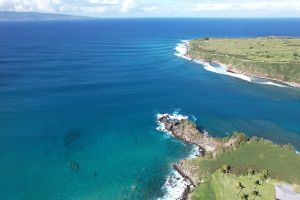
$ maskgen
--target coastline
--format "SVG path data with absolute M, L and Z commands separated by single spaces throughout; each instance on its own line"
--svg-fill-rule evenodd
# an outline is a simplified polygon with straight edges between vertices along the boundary
M 176 121 L 189 121 L 189 117 L 176 113 L 171 114 L 156 114 L 156 121 L 158 125 L 157 130 L 165 133 L 185 143 L 194 145 L 195 147 L 187 157 L 172 163 L 170 174 L 166 177 L 166 181 L 162 189 L 167 193 L 161 198 L 157 198 L 160 200 L 183 200 L 190 199 L 190 196 L 194 188 L 202 182 L 201 177 L 194 177 L 193 170 L 184 162 L 193 158 L 210 156 L 214 157 L 218 147 L 229 148 L 233 146 L 236 141 L 235 138 L 229 138 L 228 142 L 220 144 L 217 139 L 209 136 L 207 132 L 203 131 L 200 132 L 196 127 L 193 127 L 202 138 L 194 138 L 187 132 L 183 130 L 177 131 L 177 129 L 171 129 L 176 125 Z M 273 79 L 246 73 L 235 68 L 234 66 L 226 65 L 216 60 L 210 62 L 205 60 L 193 59 L 188 53 L 190 40 L 182 40 L 175 48 L 176 52 L 174 56 L 203 65 L 205 69 L 212 72 L 230 76 L 238 78 L 248 82 L 271 85 L 279 87 L 289 87 L 300 88 L 300 84 L 276 79 Z M 170 124 L 163 120 L 162 119 L 167 118 L 175 122 L 175 124 Z M 184 136 L 189 135 L 188 138 Z M 200 141 L 206 141 L 204 142 L 199 142 Z
M 234 146 L 236 139 L 234 138 L 230 138 L 225 142 L 223 143 L 208 135 L 207 131 L 202 131 L 200 132 L 193 122 L 191 122 L 187 116 L 181 115 L 176 113 L 170 114 L 164 113 L 166 114 L 156 114 L 156 121 L 158 125 L 157 130 L 165 133 L 185 143 L 191 144 L 198 148 L 198 151 L 191 151 L 191 155 L 172 164 L 172 169 L 174 170 L 169 177 L 168 177 L 164 186 L 171 186 L 168 188 L 164 188 L 167 193 L 163 198 L 159 198 L 159 200 L 184 200 L 189 199 L 189 196 L 195 186 L 201 182 L 201 178 L 194 175 L 193 170 L 185 164 L 185 161 L 198 157 L 202 157 L 209 156 L 215 157 L 217 152 L 219 148 L 228 148 Z M 177 174 L 177 178 L 173 178 L 171 177 Z M 170 183 L 170 179 L 174 181 Z M 173 192 L 175 194 L 169 194 Z
M 261 155 L 267 154 L 269 159 L 265 164 L 268 170 L 270 170 L 276 174 L 276 170 L 282 171 L 281 167 L 278 168 L 268 165 L 270 160 L 278 164 L 277 166 L 285 166 L 287 161 L 281 160 L 273 156 L 278 154 L 288 156 L 292 161 L 288 162 L 293 166 L 297 166 L 299 153 L 292 146 L 286 145 L 277 145 L 266 139 L 254 137 L 250 138 L 240 132 L 224 138 L 217 138 L 209 136 L 206 131 L 200 131 L 194 123 L 186 116 L 175 113 L 171 114 L 156 114 L 156 121 L 158 125 L 157 129 L 187 144 L 192 144 L 199 147 L 199 153 L 197 156 L 203 158 L 195 158 L 206 162 L 214 160 L 225 161 L 220 159 L 220 155 L 228 155 L 224 156 L 233 160 L 230 165 L 227 160 L 223 166 L 214 162 L 213 171 L 216 163 L 219 169 L 225 166 L 229 166 L 230 174 L 245 175 L 243 170 L 248 170 L 252 168 L 240 169 L 236 164 L 237 160 L 245 155 L 245 145 L 247 150 L 249 151 L 249 145 L 254 154 Z M 172 168 L 171 175 L 167 178 L 163 189 L 165 189 L 166 193 L 163 198 L 157 198 L 160 200 L 187 200 L 192 198 L 191 194 L 194 194 L 202 183 L 206 181 L 205 177 L 206 177 L 205 173 L 212 173 L 204 167 L 201 171 L 204 170 L 203 173 L 199 173 L 200 169 L 198 165 L 193 164 L 193 159 L 192 161 L 189 156 L 176 162 L 172 163 Z M 281 179 L 273 174 L 272 179 L 279 183 L 283 181 L 287 183 L 297 183 L 295 177 L 288 173 L 282 173 L 284 174 Z M 241 161 L 248 166 L 255 166 L 252 159 Z M 262 173 L 266 168 L 261 166 L 255 169 L 256 173 Z M 299 169 L 294 167 L 293 172 L 297 171 Z M 244 150 L 238 150 L 242 148 L 244 148 Z M 271 149 L 270 153 L 267 149 Z
M 216 60 L 211 61 L 196 59 L 192 58 L 188 53 L 189 49 L 189 44 L 190 40 L 181 40 L 181 42 L 177 44 L 176 49 L 175 47 L 176 53 L 174 54 L 178 57 L 203 65 L 205 69 L 212 72 L 230 76 L 238 78 L 244 80 L 248 82 L 251 82 L 259 84 L 271 85 L 281 87 L 287 87 L 300 88 L 300 84 L 298 83 L 292 82 L 288 82 L 283 80 L 265 77 L 253 74 L 250 74 L 237 69 L 233 66 L 229 65 L 227 65 Z M 212 66 L 215 65 L 217 66 Z M 255 80 L 258 79 L 260 80 Z
M 297 83 L 284 81 L 279 79 L 269 78 L 261 76 L 260 76 L 253 74 L 249 74 L 241 71 L 232 66 L 227 65 L 227 71 L 230 72 L 238 74 L 245 74 L 243 75 L 251 76 L 257 78 L 273 81 L 286 85 L 291 87 L 300 88 L 300 84 Z M 219 63 L 220 62 L 216 61 L 217 62 Z
M 175 162 L 171 164 L 171 169 L 170 173 L 166 178 L 165 185 L 161 188 L 165 192 L 164 196 L 157 200 L 184 200 L 189 199 L 189 196 L 192 190 L 196 185 L 194 181 L 188 174 L 182 165 L 182 160 L 186 160 L 195 158 L 203 155 L 202 149 L 200 149 L 196 144 L 191 144 L 195 146 L 194 147 L 186 158 Z M 156 117 L 157 126 L 157 130 L 177 139 L 183 142 L 187 142 L 181 139 L 174 136 L 171 130 L 169 130 L 165 123 L 161 122 L 160 119 L 164 117 L 168 117 L 172 120 L 188 120 L 188 116 L 184 116 L 175 112 L 172 114 L 157 114 Z

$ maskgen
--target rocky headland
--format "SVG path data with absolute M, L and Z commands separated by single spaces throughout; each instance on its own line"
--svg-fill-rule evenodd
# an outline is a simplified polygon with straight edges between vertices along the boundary
M 282 145 L 274 144 L 272 141 L 261 138 L 255 137 L 248 138 L 244 133 L 234 133 L 230 136 L 222 138 L 212 137 L 204 130 L 199 129 L 192 120 L 189 120 L 187 116 L 176 114 L 158 114 L 157 117 L 158 128 L 157 129 L 170 135 L 185 143 L 189 143 L 197 147 L 198 152 L 184 159 L 178 161 L 172 165 L 174 170 L 171 172 L 176 172 L 177 176 L 168 179 L 168 185 L 172 187 L 168 192 L 175 191 L 176 195 L 171 195 L 171 198 L 162 198 L 165 199 L 174 199 L 178 200 L 195 199 L 195 194 L 205 195 L 205 184 L 225 184 L 221 178 L 213 179 L 214 183 L 210 182 L 207 177 L 222 177 L 226 174 L 229 180 L 236 185 L 236 179 L 240 179 L 250 185 L 252 184 L 248 177 L 244 181 L 242 177 L 249 175 L 250 170 L 254 171 L 260 182 L 266 181 L 261 176 L 268 171 L 269 187 L 260 187 L 260 191 L 263 195 L 268 196 L 268 191 L 275 194 L 272 187 L 279 183 L 294 184 L 294 188 L 299 187 L 300 167 L 300 158 L 292 145 Z M 225 188 L 232 188 L 225 192 L 235 193 L 236 189 L 233 185 L 229 185 Z M 229 194 L 230 198 L 225 198 L 226 200 L 236 196 L 236 194 Z M 225 191 L 224 186 L 221 193 Z M 221 191 L 215 190 L 213 193 Z
M 189 120 L 188 117 L 182 115 L 176 114 L 158 114 L 157 116 L 158 130 L 162 131 L 171 135 L 181 141 L 187 143 L 195 145 L 198 149 L 199 153 L 196 153 L 197 156 L 208 157 L 214 157 L 220 149 L 225 148 L 234 147 L 236 141 L 237 141 L 236 137 L 227 138 L 226 140 L 209 136 L 208 132 L 204 130 L 200 130 L 193 121 Z M 173 168 L 185 179 L 188 184 L 184 191 L 179 199 L 181 200 L 188 199 L 190 191 L 194 188 L 193 187 L 201 182 L 201 177 L 197 176 L 195 172 L 199 169 L 191 167 L 185 161 L 185 159 L 177 162 L 173 164 Z

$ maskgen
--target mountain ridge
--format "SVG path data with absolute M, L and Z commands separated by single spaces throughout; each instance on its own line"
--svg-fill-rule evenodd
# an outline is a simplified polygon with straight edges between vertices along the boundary
M 49 13 L 29 12 L 20 12 L 4 11 L 0 11 L 0 22 L 9 21 L 48 21 L 67 20 L 82 20 L 93 19 L 92 17 L 80 16 L 71 15 L 63 14 Z

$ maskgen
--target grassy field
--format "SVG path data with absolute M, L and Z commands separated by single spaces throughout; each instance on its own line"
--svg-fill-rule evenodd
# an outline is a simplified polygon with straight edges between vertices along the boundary
M 198 177 L 205 177 L 212 173 L 213 173 L 220 169 L 225 164 L 231 166 L 230 173 L 238 175 L 247 175 L 249 169 L 254 169 L 256 173 L 263 171 L 265 169 L 270 171 L 270 177 L 277 180 L 300 185 L 300 156 L 296 154 L 294 150 L 290 150 L 274 144 L 269 141 L 263 140 L 251 140 L 235 150 L 233 149 L 227 150 L 224 152 L 218 154 L 215 159 L 198 158 L 190 160 L 186 160 L 185 165 L 195 169 Z
M 264 184 L 258 185 L 255 189 L 255 191 L 258 191 L 258 196 L 253 195 L 252 192 L 255 186 L 254 182 L 260 178 L 256 175 L 252 176 L 250 180 L 248 176 L 237 176 L 230 174 L 223 177 L 221 173 L 217 172 L 210 175 L 206 178 L 205 182 L 200 184 L 194 191 L 192 194 L 191 199 L 196 200 L 208 199 L 211 200 L 229 200 L 240 199 L 243 194 L 247 194 L 249 195 L 248 199 L 273 200 L 275 199 L 274 181 L 268 179 Z M 246 188 L 241 190 L 237 187 L 239 182 Z
M 212 38 L 196 39 L 191 41 L 188 54 L 191 57 L 195 59 L 200 59 L 208 61 L 218 61 L 232 67 L 232 69 L 249 74 L 289 82 L 300 83 L 300 38 L 276 37 L 263 37 L 259 38 L 241 38 L 237 39 L 217 38 Z

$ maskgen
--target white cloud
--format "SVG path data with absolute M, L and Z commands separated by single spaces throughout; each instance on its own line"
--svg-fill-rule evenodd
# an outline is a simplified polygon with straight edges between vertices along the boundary
M 154 13 L 158 16 L 214 16 L 218 17 L 227 16 L 255 16 L 271 16 L 275 17 L 288 16 L 300 16 L 300 0 L 220 0 L 0 0 L 0 10 L 12 11 L 35 12 L 58 13 L 94 16 L 123 16 L 127 15 L 136 16 L 153 16 L 150 14 Z
M 125 13 L 130 12 L 128 11 L 136 6 L 135 4 L 135 0 L 124 0 L 121 4 L 121 12 Z
M 196 4 L 194 8 L 191 9 L 194 11 L 208 12 L 225 11 L 237 11 L 256 12 L 279 12 L 283 11 L 288 12 L 288 11 L 295 12 L 299 12 L 300 10 L 300 0 L 280 1 L 272 1 L 248 2 L 240 3 L 242 2 L 221 3 L 204 3 Z
M 150 6 L 152 7 L 145 7 L 141 8 L 144 12 L 151 13 L 159 10 L 159 8 L 154 6 Z
M 119 4 L 120 1 L 118 0 L 88 0 L 89 3 L 94 4 L 101 4 L 114 5 Z
M 100 4 L 104 4 L 100 2 L 105 2 L 105 4 L 116 2 L 115 0 L 107 1 L 109 0 L 104 0 L 100 1 L 96 0 L 89 0 L 89 3 L 85 4 L 73 3 L 69 3 L 65 1 L 61 0 L 0 0 L 0 10 L 10 11 L 23 12 L 34 12 L 57 13 L 61 13 L 81 15 L 98 15 L 103 13 L 107 11 L 107 7 L 103 5 Z M 95 4 L 93 3 L 97 3 L 97 5 L 92 5 L 90 4 Z
M 104 6 L 92 6 L 94 7 L 88 6 L 80 6 L 82 7 L 77 6 L 63 5 L 58 8 L 59 9 L 58 12 L 61 13 L 67 13 L 80 15 L 84 15 L 97 16 L 102 14 L 106 12 L 107 10 L 108 9 Z
M 60 1 L 58 0 L 30 0 L 26 1 L 20 0 L 0 0 L 0 6 L 1 10 L 16 11 L 20 12 L 23 11 L 29 11 L 34 12 L 32 11 L 39 12 L 55 12 L 56 8 L 56 6 L 60 4 Z

